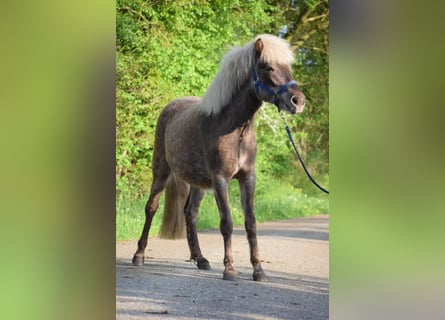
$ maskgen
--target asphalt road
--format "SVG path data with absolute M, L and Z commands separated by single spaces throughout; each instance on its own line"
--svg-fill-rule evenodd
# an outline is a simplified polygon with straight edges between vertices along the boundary
M 210 262 L 212 270 L 206 271 L 197 269 L 194 264 L 188 262 L 189 252 L 186 240 L 165 240 L 150 238 L 146 252 L 145 263 L 143 267 L 134 267 L 130 262 L 137 246 L 136 241 L 118 242 L 116 246 L 116 319 L 179 319 L 183 320 L 200 319 L 232 319 L 236 320 L 267 319 L 305 319 L 320 320 L 329 318 L 329 287 L 328 283 L 329 269 L 328 214 L 283 221 L 258 224 L 258 241 L 263 268 L 269 280 L 265 284 L 252 281 L 252 270 L 249 260 L 249 251 L 245 231 L 241 228 L 235 228 L 232 243 L 235 267 L 239 273 L 239 279 L 235 281 L 222 281 L 223 265 L 223 241 L 219 231 L 211 231 L 199 232 L 199 238 L 203 254 Z

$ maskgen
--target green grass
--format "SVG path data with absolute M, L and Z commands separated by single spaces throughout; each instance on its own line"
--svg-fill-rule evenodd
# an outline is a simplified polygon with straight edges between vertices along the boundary
M 264 184 L 257 183 L 257 189 L 255 195 L 255 214 L 258 222 L 281 220 L 304 216 L 326 213 L 329 213 L 329 207 L 328 196 L 320 192 L 315 192 L 311 189 L 309 194 L 303 193 L 302 189 L 298 189 L 290 185 L 280 183 L 268 178 L 268 182 Z M 127 240 L 139 238 L 142 230 L 145 219 L 144 210 L 146 199 L 133 199 L 132 201 L 130 196 L 120 195 L 117 196 L 116 207 L 117 212 L 116 219 L 116 240 Z M 198 230 L 215 229 L 219 229 L 219 214 L 214 200 L 213 193 L 207 193 L 202 202 L 198 219 Z M 244 218 L 240 203 L 238 182 L 234 181 L 230 184 L 229 191 L 230 202 L 233 221 L 235 226 L 244 225 Z M 162 196 L 158 211 L 154 218 L 150 232 L 150 236 L 158 234 L 162 218 L 163 204 L 163 198 Z M 315 188 L 312 186 L 308 186 L 304 188 Z

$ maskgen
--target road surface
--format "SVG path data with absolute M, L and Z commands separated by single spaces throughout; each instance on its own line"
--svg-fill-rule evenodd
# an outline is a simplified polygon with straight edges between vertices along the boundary
M 232 240 L 235 267 L 239 273 L 239 279 L 235 281 L 222 281 L 223 265 L 223 241 L 219 231 L 205 231 L 197 233 L 203 254 L 210 262 L 212 270 L 200 270 L 188 261 L 189 253 L 186 239 L 178 240 L 165 240 L 150 238 L 146 252 L 145 263 L 142 267 L 135 267 L 130 263 L 137 246 L 137 241 L 121 241 L 116 244 L 116 319 L 152 319 L 156 320 L 229 319 L 239 320 L 306 319 L 319 320 L 328 319 L 329 288 L 328 283 L 329 270 L 328 215 L 321 215 L 282 221 L 258 224 L 258 240 L 262 265 L 268 279 L 267 283 L 257 283 L 252 280 L 252 270 L 249 258 L 249 249 L 245 233 L 242 228 L 235 228 Z

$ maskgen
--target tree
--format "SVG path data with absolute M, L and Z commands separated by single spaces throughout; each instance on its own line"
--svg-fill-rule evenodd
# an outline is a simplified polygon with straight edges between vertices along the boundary
M 327 100 L 327 1 L 244 1 L 228 0 L 214 1 L 200 0 L 196 1 L 118 0 L 116 9 L 117 61 L 116 100 L 117 104 L 116 121 L 116 177 L 118 193 L 127 192 L 134 196 L 145 195 L 151 178 L 151 161 L 156 120 L 163 107 L 170 101 L 179 96 L 190 95 L 202 96 L 216 72 L 220 61 L 229 46 L 242 44 L 261 32 L 276 34 L 286 24 L 288 31 L 285 36 L 297 50 L 297 64 L 294 70 L 306 95 L 312 101 L 308 104 L 311 114 L 310 121 L 294 122 L 299 131 L 302 125 L 309 138 L 305 148 L 308 152 L 328 148 Z M 264 163 L 268 163 L 268 157 L 280 160 L 275 166 L 266 167 L 265 174 L 282 176 L 281 172 L 294 164 L 282 155 L 289 152 L 285 147 L 277 147 L 274 154 L 264 154 Z M 265 143 L 273 145 L 275 141 L 273 122 L 267 124 L 262 132 Z M 259 116 L 259 122 L 265 123 L 271 109 Z M 321 104 L 320 110 L 314 107 Z

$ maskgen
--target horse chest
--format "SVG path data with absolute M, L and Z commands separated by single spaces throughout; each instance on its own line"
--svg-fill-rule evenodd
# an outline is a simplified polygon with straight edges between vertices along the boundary
M 253 135 L 242 133 L 241 134 L 237 133 L 229 137 L 225 137 L 220 139 L 214 150 L 209 152 L 209 157 L 214 159 L 209 163 L 213 163 L 213 169 L 220 172 L 226 177 L 231 178 L 237 174 L 241 170 L 247 170 L 252 166 L 255 158 L 256 150 L 256 143 Z

